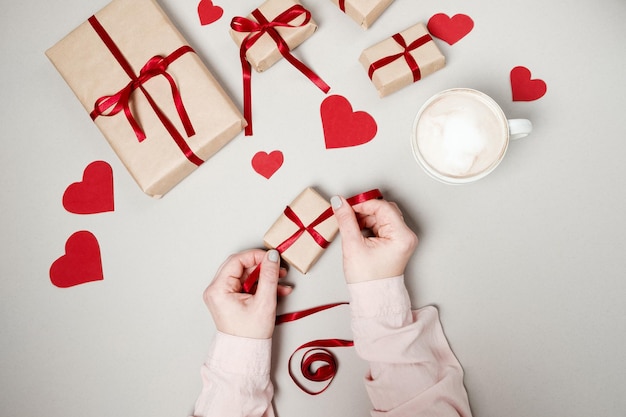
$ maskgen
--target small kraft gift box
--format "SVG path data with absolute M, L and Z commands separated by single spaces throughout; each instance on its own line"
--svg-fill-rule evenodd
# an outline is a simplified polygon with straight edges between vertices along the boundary
M 49 49 L 46 54 L 70 87 L 143 191 L 153 197 L 161 197 L 242 131 L 246 123 L 241 113 L 198 56 L 154 0 L 114 0 Z
M 368 29 L 381 15 L 390 5 L 394 0 L 330 0 L 342 11 L 351 18 L 364 29 Z
M 338 231 L 338 225 L 330 207 L 330 203 L 311 187 L 307 188 L 293 200 L 266 233 L 264 237 L 264 244 L 271 249 L 276 249 L 280 252 L 283 259 L 305 275 L 323 253 L 325 249 L 335 237 Z
M 265 22 L 274 24 L 272 26 L 291 51 L 312 36 L 318 27 L 310 12 L 303 7 L 297 0 L 267 0 L 246 17 L 235 17 L 231 25 L 230 34 L 237 46 L 241 48 L 244 41 L 248 40 L 249 44 L 246 48 L 245 55 L 246 59 L 257 72 L 263 72 L 272 66 L 283 57 L 276 41 L 263 26 Z M 256 35 L 258 39 L 249 40 Z
M 421 79 L 422 78 L 439 70 L 445 66 L 445 58 L 434 41 L 423 23 L 419 23 L 364 50 L 360 56 L 359 60 L 376 88 L 380 97 L 386 96 Z
M 246 17 L 237 16 L 232 19 L 230 33 L 232 38 L 240 50 L 240 58 L 242 69 L 244 104 L 244 117 L 248 124 L 245 130 L 247 136 L 252 135 L 252 109 L 251 68 L 258 72 L 264 71 L 276 63 L 283 57 L 326 94 L 331 88 L 311 69 L 289 52 L 297 47 L 312 35 L 316 31 L 317 26 L 309 10 L 305 9 L 297 0 L 267 0 Z

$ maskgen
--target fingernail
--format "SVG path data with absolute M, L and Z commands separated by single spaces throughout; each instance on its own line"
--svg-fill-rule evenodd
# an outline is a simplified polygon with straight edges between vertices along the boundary
M 341 207 L 342 205 L 342 201 L 340 197 L 338 196 L 333 196 L 332 198 L 331 196 L 330 202 L 333 208 L 336 209 Z
M 279 252 L 276 250 L 270 250 L 268 253 L 268 259 L 273 262 L 278 262 L 278 261 L 280 257 Z

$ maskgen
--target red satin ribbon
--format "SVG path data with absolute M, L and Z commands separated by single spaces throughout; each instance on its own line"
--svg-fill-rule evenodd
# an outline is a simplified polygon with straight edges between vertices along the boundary
M 426 34 L 411 43 L 407 46 L 403 37 L 398 33 L 391 37 L 404 49 L 403 52 L 383 58 L 371 64 L 368 73 L 370 80 L 376 70 L 402 57 L 404 57 L 412 72 L 414 82 L 419 80 L 421 78 L 421 74 L 419 66 L 414 58 L 410 53 L 411 51 L 416 49 L 433 39 L 430 34 Z
M 338 4 L 341 11 L 343 11 L 345 14 L 346 9 L 345 8 L 345 0 L 339 0 Z
M 311 308 L 309 309 L 296 312 L 282 314 L 277 316 L 275 322 L 276 325 L 279 325 L 283 323 L 295 321 L 313 314 L 332 308 L 342 305 L 346 305 L 350 303 L 347 302 L 339 302 Z
M 305 226 L 292 209 L 288 205 L 283 213 L 298 226 L 298 230 L 275 248 L 279 253 L 283 253 L 287 249 L 306 232 L 310 233 L 317 244 L 325 249 L 330 243 L 314 229 L 318 225 L 329 218 L 333 215 L 333 210 L 331 206 L 321 214 L 309 225 Z M 348 204 L 352 206 L 368 200 L 382 198 L 382 194 L 379 189 L 374 189 L 363 193 L 358 194 L 347 199 Z M 248 293 L 253 289 L 258 280 L 260 272 L 260 263 L 250 274 L 243 283 L 242 287 L 242 291 Z
M 314 228 L 326 219 L 321 216 L 316 219 L 309 225 L 305 226 L 295 212 L 288 205 L 284 211 L 285 216 L 298 226 L 299 229 L 291 236 L 282 243 L 275 249 L 282 253 L 286 250 L 306 232 L 308 232 L 319 246 L 326 249 L 330 243 L 318 232 Z
M 308 342 L 298 347 L 292 354 L 289 359 L 288 366 L 290 376 L 294 382 L 301 390 L 310 395 L 318 395 L 325 391 L 330 385 L 337 372 L 338 364 L 336 357 L 328 348 L 339 347 L 350 347 L 354 345 L 352 340 L 334 339 L 319 339 Z M 297 312 L 280 315 L 276 317 L 276 324 L 280 324 L 297 320 L 315 313 L 342 305 L 348 304 L 347 301 L 325 305 Z M 303 354 L 300 364 L 300 370 L 304 378 L 313 382 L 327 382 L 320 390 L 311 390 L 297 379 L 292 370 L 291 362 L 295 354 L 304 349 L 308 349 Z M 314 370 L 313 365 L 323 364 Z
M 252 15 L 256 21 L 242 17 L 234 17 L 231 22 L 231 28 L 235 31 L 248 34 L 241 44 L 240 51 L 240 59 L 242 67 L 244 98 L 244 116 L 248 124 L 245 130 L 245 135 L 252 136 L 252 110 L 251 79 L 252 75 L 251 66 L 246 57 L 247 52 L 261 36 L 266 33 L 272 37 L 281 53 L 288 61 L 308 78 L 326 94 L 331 88 L 314 72 L 290 53 L 289 47 L 277 31 L 276 27 L 284 27 L 295 28 L 305 26 L 311 19 L 311 13 L 300 5 L 294 5 L 274 18 L 271 22 L 257 9 L 253 10 Z M 304 15 L 304 20 L 299 24 L 292 24 L 291 22 Z
M 94 121 L 99 116 L 113 116 L 123 111 L 139 142 L 143 141 L 146 137 L 145 133 L 135 118 L 130 107 L 131 96 L 136 89 L 141 90 L 159 119 L 188 160 L 196 165 L 201 165 L 204 161 L 195 154 L 173 124 L 162 111 L 144 87 L 144 83 L 157 76 L 164 76 L 169 83 L 175 106 L 188 138 L 196 134 L 185 108 L 178 88 L 173 78 L 167 71 L 168 66 L 183 55 L 194 51 L 190 46 L 182 46 L 166 57 L 154 56 L 146 63 L 137 76 L 130 64 L 95 16 L 91 16 L 88 21 L 131 80 L 127 85 L 114 95 L 100 97 L 95 103 L 94 110 L 89 114 Z

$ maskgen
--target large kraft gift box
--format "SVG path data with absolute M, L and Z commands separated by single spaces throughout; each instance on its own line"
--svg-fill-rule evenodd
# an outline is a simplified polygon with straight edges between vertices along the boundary
M 262 72 L 269 68 L 281 59 L 282 55 L 278 48 L 276 41 L 266 32 L 246 51 L 246 59 L 257 72 Z M 294 49 L 301 44 L 315 32 L 318 26 L 312 17 L 307 23 L 303 24 L 305 17 L 303 14 L 299 14 L 293 21 L 288 22 L 289 26 L 276 26 L 275 29 L 288 46 L 290 51 Z M 287 10 L 296 5 L 302 6 L 297 0 L 267 0 L 256 9 L 270 22 Z M 250 32 L 239 32 L 231 29 L 230 34 L 236 45 L 240 48 L 245 39 L 252 33 Z M 258 23 L 252 14 L 245 17 L 250 21 Z
M 368 29 L 390 5 L 394 0 L 330 0 L 346 14 L 350 17 L 364 29 Z
M 376 88 L 380 97 L 386 96 L 421 79 L 422 78 L 439 70 L 445 66 L 445 58 L 437 46 L 423 23 L 419 23 L 366 49 L 362 53 L 359 60 Z
M 161 197 L 242 131 L 246 123 L 239 110 L 154 0 L 114 0 L 48 50 L 46 54 L 71 88 L 143 191 L 152 197 Z M 99 106 L 99 113 L 94 114 L 95 105 Z
M 293 200 L 277 220 L 264 235 L 264 243 L 268 248 L 279 249 L 283 259 L 301 272 L 305 274 L 324 252 L 325 248 L 335 237 L 338 231 L 338 225 L 334 215 L 330 215 L 318 224 L 311 226 L 323 213 L 330 209 L 330 203 L 312 188 L 307 188 Z M 322 244 L 314 238 L 314 235 L 323 242 Z M 281 249 L 289 242 L 287 249 Z

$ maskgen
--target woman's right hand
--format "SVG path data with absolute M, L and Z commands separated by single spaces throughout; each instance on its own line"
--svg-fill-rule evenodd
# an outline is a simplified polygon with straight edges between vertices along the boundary
M 395 203 L 384 200 L 369 200 L 351 207 L 343 197 L 336 196 L 330 199 L 332 205 L 342 239 L 343 262 L 345 278 L 348 283 L 355 283 L 403 275 L 406 266 L 416 247 L 418 242 L 417 236 L 406 224 L 399 208 Z M 362 234 L 362 229 L 370 229 L 373 233 L 374 237 L 367 237 Z

